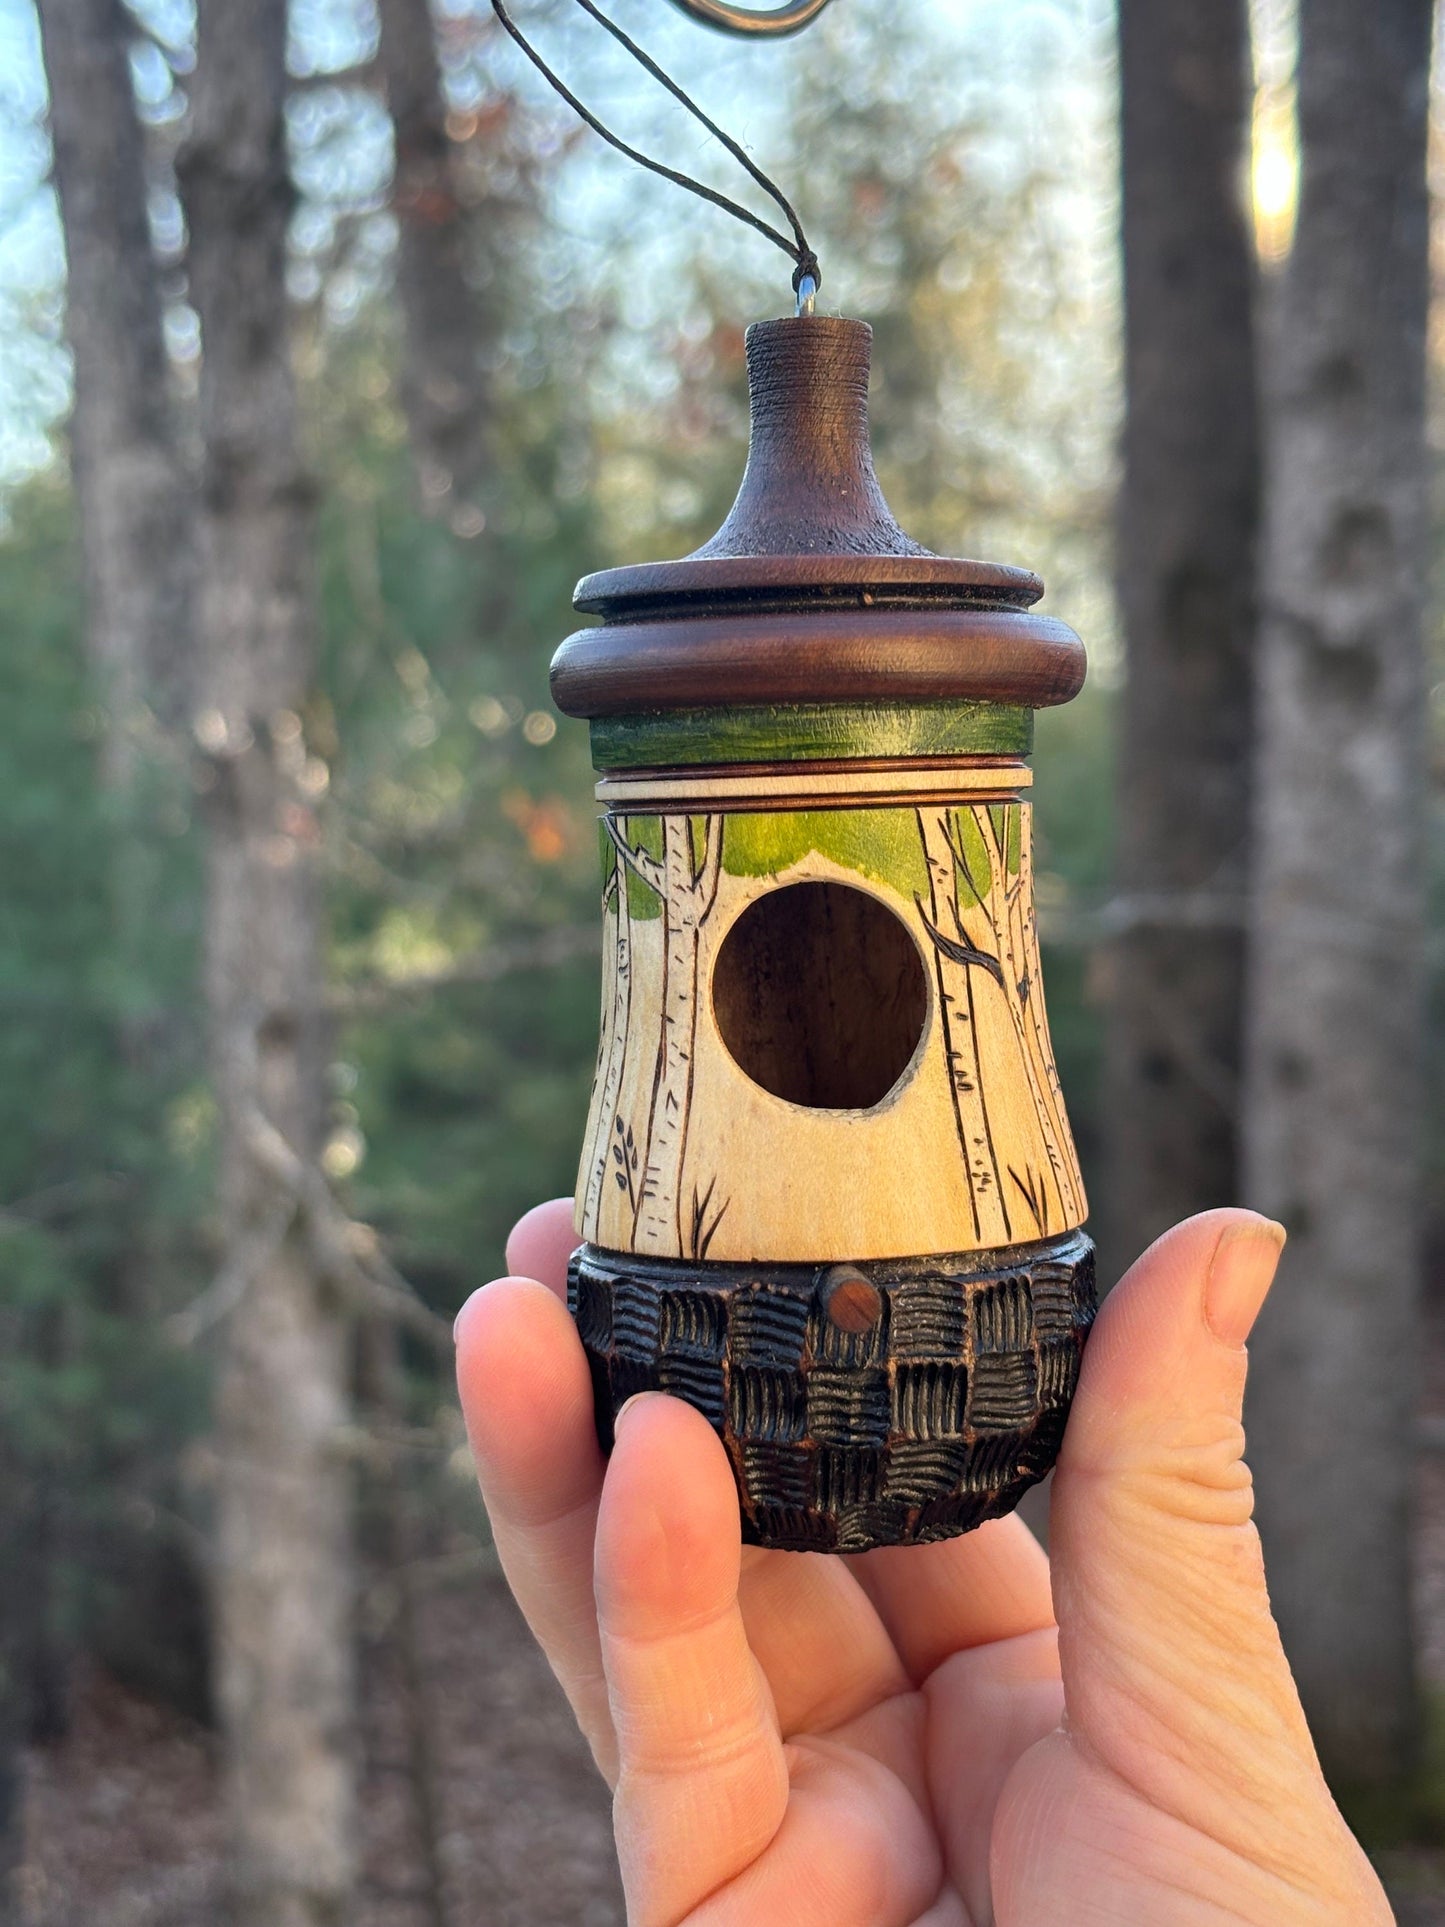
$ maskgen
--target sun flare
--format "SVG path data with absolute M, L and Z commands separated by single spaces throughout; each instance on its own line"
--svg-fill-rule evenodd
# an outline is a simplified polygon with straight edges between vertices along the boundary
M 1292 96 L 1283 89 L 1263 88 L 1257 94 L 1252 132 L 1251 195 L 1256 244 L 1260 259 L 1269 265 L 1286 258 L 1292 241 L 1299 191 L 1299 157 Z

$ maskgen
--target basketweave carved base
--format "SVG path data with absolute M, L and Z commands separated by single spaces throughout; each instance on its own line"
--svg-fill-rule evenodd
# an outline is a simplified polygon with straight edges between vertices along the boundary
M 745 1541 L 781 1549 L 848 1552 L 949 1538 L 1009 1511 L 1055 1462 L 1096 1302 L 1093 1244 L 1076 1232 L 1053 1240 L 988 1252 L 870 1262 L 856 1267 L 680 1263 L 580 1247 L 569 1267 L 569 1301 L 591 1366 L 600 1441 L 610 1451 L 615 1413 L 634 1392 L 663 1389 L 702 1411 L 726 1444 L 737 1477 Z M 842 1273 L 846 1302 L 832 1302 Z

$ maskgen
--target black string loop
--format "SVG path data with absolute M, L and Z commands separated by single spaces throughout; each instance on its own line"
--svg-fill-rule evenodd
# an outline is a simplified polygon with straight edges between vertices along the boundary
M 724 147 L 779 207 L 792 231 L 792 238 L 739 203 L 703 183 L 648 156 L 619 137 L 590 111 L 536 51 L 512 18 L 502 0 L 490 0 L 493 11 L 501 25 L 537 71 L 593 132 L 633 162 L 723 210 L 769 239 L 794 261 L 793 290 L 798 293 L 804 278 L 811 277 L 815 289 L 821 285 L 821 269 L 791 202 L 735 139 L 728 135 L 623 29 L 601 12 L 593 0 L 575 0 L 582 10 L 598 23 Z

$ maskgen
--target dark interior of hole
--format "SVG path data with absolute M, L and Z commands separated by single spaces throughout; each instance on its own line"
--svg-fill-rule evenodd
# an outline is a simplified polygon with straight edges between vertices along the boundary
M 922 1035 L 927 1017 L 927 987 L 920 953 L 906 927 L 881 901 L 859 890 L 830 882 L 788 885 L 757 900 L 745 910 L 724 939 L 713 970 L 712 998 L 720 1033 L 734 1059 L 750 1078 L 775 1096 L 809 1108 L 865 1109 L 881 1101 L 901 1078 Z

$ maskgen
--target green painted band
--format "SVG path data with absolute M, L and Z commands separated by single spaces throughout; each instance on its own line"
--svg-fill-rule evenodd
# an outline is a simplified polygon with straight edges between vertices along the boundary
M 914 758 L 959 755 L 1028 755 L 1033 743 L 1033 710 L 985 702 L 950 700 L 933 703 L 891 704 L 812 704 L 664 711 L 596 718 L 590 723 L 593 764 L 599 769 L 647 768 L 752 762 Z

